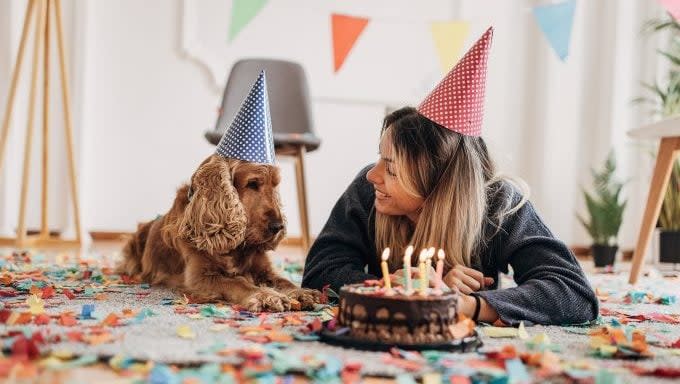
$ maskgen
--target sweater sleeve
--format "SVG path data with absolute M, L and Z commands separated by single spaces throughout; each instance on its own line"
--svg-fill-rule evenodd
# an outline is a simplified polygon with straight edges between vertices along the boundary
M 583 323 L 595 319 L 598 315 L 598 301 L 578 262 L 565 244 L 555 238 L 536 213 L 531 203 L 527 202 L 523 207 L 506 220 L 499 233 L 501 244 L 496 256 L 498 268 L 507 272 L 509 263 L 512 267 L 517 287 L 497 290 L 482 291 L 475 293 L 486 300 L 498 313 L 502 321 L 511 325 L 516 325 L 523 320 L 533 323 L 559 325 Z
M 308 253 L 303 274 L 302 287 L 321 289 L 328 283 L 336 293 L 344 284 L 358 283 L 368 279 L 376 279 L 376 276 L 365 272 L 369 260 L 376 258 L 372 237 L 369 230 L 369 217 L 372 204 L 373 193 L 372 188 L 365 178 L 368 168 L 365 168 L 356 178 L 339 199 L 332 210 L 327 222 Z

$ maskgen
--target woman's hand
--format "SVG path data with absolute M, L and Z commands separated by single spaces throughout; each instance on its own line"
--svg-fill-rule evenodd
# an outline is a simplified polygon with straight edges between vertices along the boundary
M 452 289 L 457 289 L 462 293 L 467 295 L 473 292 L 478 291 L 494 283 L 494 279 L 490 277 L 485 277 L 480 271 L 460 265 L 457 265 L 444 276 L 443 281 L 446 285 Z

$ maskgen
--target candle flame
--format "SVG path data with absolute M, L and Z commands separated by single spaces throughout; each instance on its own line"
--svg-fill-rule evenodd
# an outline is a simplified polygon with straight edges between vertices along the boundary
M 383 261 L 387 261 L 389 257 L 390 253 L 390 248 L 388 247 L 384 249 L 381 257 Z
M 422 249 L 419 255 L 418 260 L 420 263 L 424 263 L 426 261 L 428 253 L 429 253 L 427 249 Z
M 444 260 L 445 258 L 445 253 L 443 249 L 439 249 L 437 255 L 438 256 L 438 260 Z

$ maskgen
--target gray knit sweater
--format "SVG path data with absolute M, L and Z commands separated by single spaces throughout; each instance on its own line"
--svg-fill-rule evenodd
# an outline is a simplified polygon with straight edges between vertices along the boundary
M 516 325 L 522 320 L 528 323 L 559 325 L 581 323 L 595 319 L 598 315 L 598 301 L 581 268 L 570 250 L 552 234 L 536 213 L 531 203 L 527 203 L 513 214 L 505 218 L 500 231 L 491 230 L 494 234 L 479 251 L 474 268 L 495 279 L 494 285 L 474 294 L 483 297 L 498 313 L 505 323 Z M 328 284 L 337 292 L 342 285 L 360 282 L 380 276 L 379 259 L 374 244 L 374 188 L 366 179 L 368 167 L 360 172 L 335 205 L 325 226 L 313 245 L 307 257 L 301 286 L 318 289 Z M 505 199 L 512 199 L 515 204 L 522 197 L 510 184 L 504 183 L 489 199 L 489 212 L 493 212 Z M 508 274 L 508 265 L 512 266 L 517 287 L 500 289 L 498 285 L 498 275 L 500 271 Z

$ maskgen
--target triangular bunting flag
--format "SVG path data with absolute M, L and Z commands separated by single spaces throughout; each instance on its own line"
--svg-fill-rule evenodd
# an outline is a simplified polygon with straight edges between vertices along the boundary
M 334 71 L 337 72 L 343 64 L 350 51 L 362 32 L 369 22 L 369 18 L 356 17 L 337 14 L 331 14 L 332 33 L 334 56 Z
M 228 41 L 231 42 L 240 32 L 261 10 L 269 0 L 233 0 L 232 6 L 230 26 L 229 27 L 229 32 Z
M 671 14 L 675 19 L 680 21 L 680 1 L 676 0 L 658 0 L 659 3 L 665 8 L 667 12 Z
M 534 7 L 533 11 L 540 28 L 544 33 L 549 42 L 562 61 L 564 61 L 568 54 L 571 34 L 573 23 L 576 0 L 569 0 L 559 3 Z
M 469 32 L 469 23 L 465 22 L 433 22 L 431 25 L 431 30 L 437 52 L 439 56 L 442 73 L 446 74 L 459 59 L 463 44 Z

